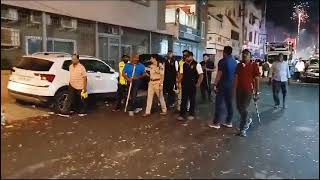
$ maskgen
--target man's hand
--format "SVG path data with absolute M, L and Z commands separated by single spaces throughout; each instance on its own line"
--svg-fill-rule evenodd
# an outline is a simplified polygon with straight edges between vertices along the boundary
M 197 82 L 196 87 L 199 88 L 201 84 L 201 82 Z
M 160 91 L 163 91 L 163 84 L 160 84 L 159 87 Z
M 260 94 L 257 90 L 254 94 L 254 98 L 253 98 L 255 102 L 259 99 L 259 94 Z
M 83 92 L 86 93 L 87 92 L 87 88 L 85 88 L 87 87 L 83 88 Z
M 213 87 L 213 90 L 216 95 L 218 92 L 218 90 L 215 84 Z
M 288 84 L 289 86 L 290 84 L 290 80 L 289 78 L 287 82 Z

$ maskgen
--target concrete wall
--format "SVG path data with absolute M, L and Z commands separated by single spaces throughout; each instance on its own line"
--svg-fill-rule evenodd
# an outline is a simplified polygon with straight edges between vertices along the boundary
M 112 24 L 140 29 L 148 30 L 152 31 L 156 31 L 158 26 L 158 1 L 150 0 L 150 7 L 127 0 L 118 0 L 96 1 L 83 1 L 78 0 L 70 1 L 23 1 L 5 0 L 1 0 L 1 4 L 4 4 L 21 7 L 58 14 L 90 20 Z M 164 16 L 160 14 L 159 16 Z

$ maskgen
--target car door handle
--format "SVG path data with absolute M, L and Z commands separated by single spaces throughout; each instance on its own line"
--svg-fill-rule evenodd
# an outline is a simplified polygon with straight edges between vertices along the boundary
M 94 76 L 97 78 L 101 78 L 101 76 Z

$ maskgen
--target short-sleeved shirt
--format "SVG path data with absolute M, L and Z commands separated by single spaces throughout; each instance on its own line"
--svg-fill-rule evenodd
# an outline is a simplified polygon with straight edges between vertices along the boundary
M 128 74 L 126 75 L 130 78 L 134 77 L 138 77 L 142 76 L 145 72 L 145 67 L 144 65 L 140 63 L 136 64 L 136 66 L 134 76 L 133 75 L 133 71 L 134 65 L 131 63 L 127 63 L 124 68 L 123 73 Z
M 155 65 L 150 65 L 150 80 L 158 80 L 160 81 L 162 75 L 163 77 L 164 73 L 164 68 L 162 64 L 159 64 L 159 66 Z
M 237 80 L 238 79 L 237 89 L 240 89 L 245 91 L 249 91 L 251 92 L 253 88 L 254 79 L 259 76 L 260 76 L 259 68 L 257 64 L 253 62 L 251 62 L 246 64 L 244 63 L 239 63 L 237 66 L 236 71 L 236 75 L 238 76 Z
M 86 70 L 84 66 L 81 64 L 79 63 L 76 65 L 71 64 L 69 67 L 70 76 L 70 80 L 69 82 L 72 87 L 78 90 L 80 90 L 84 89 L 84 78 L 86 78 L 87 74 L 86 75 Z
M 214 62 L 209 60 L 206 62 L 204 61 L 200 62 L 200 64 L 203 68 L 207 67 L 206 68 L 210 69 L 214 69 Z M 210 78 L 212 73 L 213 72 L 209 71 L 206 72 L 206 71 L 204 68 L 204 70 L 205 74 L 204 72 L 204 77 L 206 77 L 206 74 L 208 74 L 208 75 Z
M 221 78 L 218 84 L 217 85 L 218 88 L 231 88 L 233 84 L 234 81 L 237 64 L 238 64 L 232 55 L 228 55 L 219 61 L 218 66 L 218 71 L 221 71 L 222 73 Z

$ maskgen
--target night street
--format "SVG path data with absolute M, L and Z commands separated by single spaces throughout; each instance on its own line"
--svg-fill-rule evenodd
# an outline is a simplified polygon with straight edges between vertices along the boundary
M 1 132 L 1 178 L 152 178 L 258 178 L 263 179 L 290 178 L 318 179 L 319 173 L 319 86 L 315 84 L 290 84 L 288 91 L 288 109 L 275 111 L 270 87 L 265 84 L 262 84 L 259 106 L 261 114 L 261 125 L 257 123 L 253 102 L 250 108 L 254 120 L 247 137 L 235 136 L 236 128 L 229 129 L 223 128 L 218 130 L 210 129 L 207 125 L 208 121 L 212 119 L 212 104 L 203 103 L 199 101 L 197 108 L 197 119 L 184 124 L 177 122 L 175 113 L 170 113 L 165 117 L 161 117 L 158 113 L 154 113 L 148 118 L 141 117 L 143 111 L 133 118 L 122 112 L 113 113 L 110 106 L 103 105 L 84 117 L 73 116 L 69 118 L 52 115 L 48 117 L 33 118 L 2 127 Z M 235 111 L 234 121 L 239 118 L 238 112 Z

